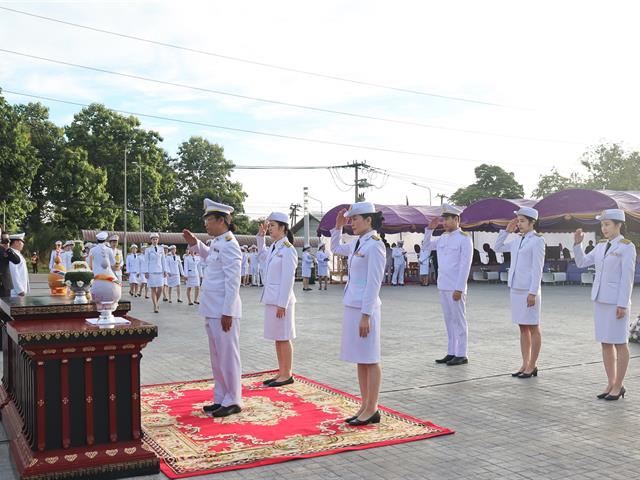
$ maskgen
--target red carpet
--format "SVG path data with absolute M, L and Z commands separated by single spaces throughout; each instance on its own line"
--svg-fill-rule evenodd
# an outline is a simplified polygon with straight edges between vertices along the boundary
M 161 470 L 170 478 L 179 478 L 271 464 L 296 459 L 313 457 L 413 441 L 454 433 L 451 430 L 381 407 L 382 419 L 381 424 L 362 427 L 350 427 L 343 420 L 358 409 L 358 398 L 297 375 L 294 385 L 277 388 L 264 388 L 261 381 L 273 377 L 273 371 L 243 375 L 243 395 L 245 404 L 241 414 L 215 420 L 201 411 L 202 406 L 211 403 L 212 380 L 204 380 L 142 387 L 142 418 L 146 443 L 161 459 Z

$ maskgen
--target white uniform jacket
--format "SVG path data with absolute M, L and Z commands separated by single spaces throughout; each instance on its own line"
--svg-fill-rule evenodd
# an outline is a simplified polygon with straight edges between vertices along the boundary
M 525 236 L 519 235 L 513 240 L 509 242 L 504 242 L 510 234 L 505 230 L 500 230 L 494 249 L 497 252 L 511 252 L 511 261 L 508 276 L 508 286 L 517 290 L 527 290 L 529 294 L 538 295 L 541 291 L 541 284 L 545 255 L 545 242 L 542 236 L 533 231 L 526 234 Z
M 89 266 L 95 275 L 115 275 L 113 268 L 116 262 L 113 250 L 106 244 L 102 243 L 92 247 L 89 253 Z
M 242 314 L 242 306 L 240 295 L 242 253 L 237 240 L 231 232 L 226 233 L 214 238 L 209 247 L 199 240 L 196 245 L 189 247 L 190 251 L 197 252 L 201 258 L 201 262 L 205 264 L 199 310 L 200 315 L 209 318 L 219 318 L 223 315 L 240 318 Z
M 139 254 L 135 254 L 131 253 L 127 255 L 126 262 L 126 269 L 127 273 L 131 274 L 135 274 L 139 272 L 139 263 L 138 258 Z
M 581 245 L 574 245 L 573 249 L 576 264 L 580 269 L 595 265 L 596 272 L 591 294 L 591 300 L 606 304 L 612 304 L 624 308 L 629 308 L 631 304 L 631 295 L 633 287 L 636 262 L 636 250 L 634 244 L 621 235 L 611 240 L 611 246 L 605 255 L 607 241 L 601 241 L 590 253 L 585 255 Z
M 14 297 L 22 294 L 26 295 L 30 293 L 30 288 L 28 270 L 26 262 L 24 258 L 20 252 L 14 249 L 12 249 L 20 259 L 20 264 L 9 263 L 11 276 L 13 287 L 10 292 L 10 296 Z
M 143 268 L 144 273 L 155 274 L 164 274 L 167 270 L 165 261 L 165 257 L 163 248 L 159 246 L 155 246 L 151 245 L 146 248 L 145 253 L 144 270 Z
M 285 309 L 296 302 L 296 298 L 293 292 L 296 271 L 298 263 L 298 255 L 294 246 L 285 238 L 281 239 L 268 248 L 265 245 L 265 237 L 261 235 L 257 235 L 258 254 L 261 264 L 264 265 L 263 281 L 264 285 L 261 297 L 261 303 L 267 305 L 275 305 Z
M 446 232 L 439 237 L 432 238 L 433 230 L 426 228 L 421 250 L 437 250 L 438 266 L 438 273 L 437 286 L 439 290 L 467 292 L 467 283 L 472 261 L 473 251 L 472 240 L 468 234 L 459 229 L 450 233 Z
M 382 303 L 379 297 L 380 288 L 383 280 L 386 261 L 386 253 L 384 244 L 374 230 L 360 237 L 357 251 L 356 246 L 357 240 L 344 244 L 341 239 L 342 229 L 331 229 L 331 249 L 334 255 L 348 256 L 348 279 L 344 292 L 343 305 L 360 309 L 362 314 L 371 315 Z
M 184 276 L 184 271 L 182 261 L 178 255 L 169 254 L 165 257 L 165 261 L 167 269 L 169 275 L 173 276 L 177 275 Z

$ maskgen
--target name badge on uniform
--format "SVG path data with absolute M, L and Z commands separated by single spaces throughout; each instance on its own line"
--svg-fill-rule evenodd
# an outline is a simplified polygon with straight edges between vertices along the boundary
M 610 256 L 620 256 L 620 254 L 616 252 L 612 252 L 607 254 Z
M 364 257 L 365 256 L 364 254 L 360 252 L 356 252 L 355 255 L 356 256 L 360 257 Z

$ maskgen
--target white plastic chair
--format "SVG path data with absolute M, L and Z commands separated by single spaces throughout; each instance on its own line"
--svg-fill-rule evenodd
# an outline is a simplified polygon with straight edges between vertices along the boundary
M 581 274 L 581 281 L 582 285 L 591 284 L 595 283 L 594 282 L 594 274 L 590 272 L 586 272 Z
M 500 281 L 506 283 L 508 282 L 508 272 L 500 272 Z
M 489 271 L 491 272 L 486 272 L 487 277 L 487 281 L 496 281 L 496 283 L 499 279 L 499 272 Z
M 472 275 L 472 277 L 473 281 L 484 282 L 488 281 L 487 280 L 487 278 L 485 276 L 484 272 L 480 271 L 474 271 Z
M 554 272 L 553 275 L 555 282 L 562 283 L 566 283 L 567 279 L 567 275 L 566 272 Z
M 555 285 L 556 281 L 553 272 L 543 272 L 542 279 L 542 283 L 553 284 Z

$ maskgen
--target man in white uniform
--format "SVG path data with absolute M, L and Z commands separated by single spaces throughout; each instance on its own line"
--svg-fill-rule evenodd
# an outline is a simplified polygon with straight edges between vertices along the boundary
M 466 318 L 466 301 L 467 283 L 473 256 L 473 247 L 471 237 L 459 228 L 461 209 L 445 204 L 442 209 L 444 232 L 440 237 L 432 238 L 433 231 L 439 225 L 439 218 L 434 218 L 425 230 L 425 235 L 422 245 L 423 250 L 437 250 L 439 267 L 437 283 L 448 336 L 448 349 L 446 357 L 436 360 L 436 363 L 444 363 L 450 366 L 460 365 L 468 363 L 468 328 Z
M 10 247 L 20 259 L 20 264 L 9 263 L 13 286 L 10 293 L 12 297 L 23 297 L 30 293 L 30 286 L 29 281 L 28 268 L 25 260 L 21 253 L 24 246 L 24 239 L 25 233 L 10 235 Z
M 399 240 L 397 247 L 393 248 L 392 253 L 394 268 L 392 279 L 392 285 L 404 285 L 404 277 L 406 262 L 406 252 L 403 247 L 403 242 Z
M 113 250 L 105 243 L 108 237 L 108 232 L 103 231 L 96 234 L 97 245 L 91 248 L 89 255 L 89 268 L 93 271 L 94 275 L 104 274 L 106 272 L 112 272 L 116 262 L 115 256 Z M 103 260 L 106 260 L 107 266 L 103 265 Z
M 205 198 L 204 203 L 205 210 L 204 219 L 207 233 L 214 238 L 209 248 L 187 229 L 183 230 L 183 235 L 191 251 L 197 251 L 206 265 L 205 276 L 203 280 L 199 313 L 205 317 L 205 327 L 209 341 L 212 371 L 215 383 L 213 403 L 202 408 L 206 412 L 212 412 L 214 417 L 223 417 L 239 413 L 242 409 L 241 362 L 240 358 L 239 337 L 240 318 L 242 313 L 242 305 L 239 293 L 241 278 L 242 251 L 232 231 L 236 228 L 231 219 L 232 207 Z

